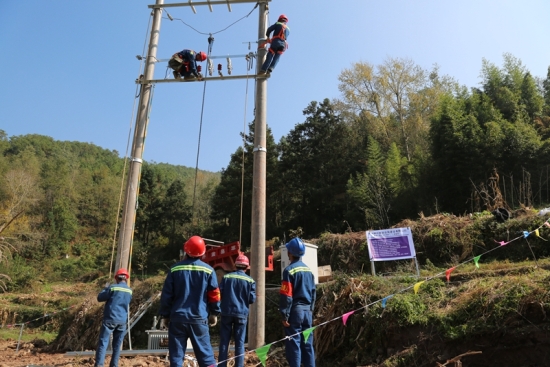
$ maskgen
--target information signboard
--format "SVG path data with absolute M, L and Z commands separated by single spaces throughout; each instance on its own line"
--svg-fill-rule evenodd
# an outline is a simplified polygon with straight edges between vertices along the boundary
M 371 261 L 378 261 L 399 260 L 413 258 L 416 256 L 411 230 L 408 226 L 407 228 L 398 228 L 370 231 L 366 232 L 369 253 Z
M 409 259 L 413 258 L 416 265 L 417 275 L 419 277 L 419 272 L 418 263 L 416 259 L 416 254 L 411 231 L 409 227 L 404 228 L 396 228 L 380 230 L 368 231 L 366 233 L 370 262 L 371 260 L 371 266 L 372 274 L 375 275 L 375 271 L 374 262 L 379 261 L 388 261 Z

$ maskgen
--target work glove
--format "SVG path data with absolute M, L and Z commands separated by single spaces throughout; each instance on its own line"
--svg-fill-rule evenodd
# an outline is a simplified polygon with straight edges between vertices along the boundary
M 105 286 L 103 287 L 106 288 L 110 287 L 111 283 L 110 282 L 106 282 Z
M 214 327 L 217 323 L 217 316 L 213 315 L 209 315 L 208 319 L 209 325 L 210 327 Z
M 170 319 L 168 318 L 162 318 L 160 322 L 160 329 L 163 330 L 167 330 L 169 326 Z

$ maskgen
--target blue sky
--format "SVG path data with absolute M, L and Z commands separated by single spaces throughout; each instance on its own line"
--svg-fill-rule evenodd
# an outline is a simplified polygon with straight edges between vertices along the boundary
M 289 17 L 289 47 L 268 82 L 267 122 L 277 141 L 305 119 L 301 111 L 312 101 L 339 98 L 337 75 L 354 62 L 365 61 L 378 66 L 388 57 L 409 58 L 425 69 L 438 63 L 441 74 L 450 75 L 468 87 L 479 86 L 482 58 L 501 66 L 503 53 L 508 52 L 520 59 L 533 75 L 545 78 L 550 61 L 549 33 L 550 0 L 419 0 L 415 1 L 395 0 L 273 0 L 270 4 L 270 24 L 283 12 Z M 132 112 L 140 63 L 135 56 L 145 54 L 144 50 L 152 0 L 81 1 L 67 0 L 22 0 L 18 1 L 0 1 L 0 65 L 4 86 L 0 92 L 0 128 L 10 136 L 36 133 L 50 136 L 57 140 L 90 142 L 107 149 L 116 149 L 124 157 L 130 127 L 135 125 Z M 172 83 L 156 85 L 144 156 L 145 160 L 195 167 L 203 87 L 203 83 Z M 231 155 L 242 143 L 240 135 L 245 119 L 245 100 L 246 80 L 207 83 L 199 168 L 216 172 L 227 166 Z M 232 5 L 232 13 L 224 6 L 217 6 L 212 13 L 205 7 L 198 7 L 195 15 L 189 7 L 169 8 L 169 13 L 204 33 L 217 32 L 250 12 L 254 4 Z M 198 33 L 181 22 L 164 18 L 161 24 L 158 58 L 168 58 L 175 52 L 185 48 L 207 51 L 207 36 Z M 225 31 L 215 34 L 212 56 L 247 54 L 247 42 L 257 40 L 258 10 Z M 246 122 L 253 120 L 254 83 L 249 82 Z M 246 74 L 244 59 L 233 59 L 234 74 Z M 155 78 L 163 78 L 166 72 L 166 62 L 156 65 Z

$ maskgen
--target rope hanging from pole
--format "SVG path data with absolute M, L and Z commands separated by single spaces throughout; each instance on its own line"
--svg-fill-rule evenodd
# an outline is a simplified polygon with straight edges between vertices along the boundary
M 246 138 L 246 123 L 248 94 L 249 76 L 249 72 L 253 67 L 253 53 L 251 52 L 246 56 L 247 66 L 247 70 L 246 87 L 244 108 L 243 131 L 242 163 L 241 192 L 240 215 L 239 238 L 239 243 L 243 244 L 242 243 L 242 231 L 243 215 L 244 189 L 245 167 L 245 160 Z
M 203 116 L 205 99 L 206 83 L 206 78 L 204 82 L 201 111 L 199 131 L 197 152 L 196 163 L 194 184 L 192 206 L 192 221 L 194 224 L 195 216 L 195 204 L 197 183 L 198 169 L 199 158 L 200 152 L 200 146 L 202 130 Z M 208 39 L 208 53 L 207 58 L 209 61 L 212 50 L 213 42 L 214 42 L 214 38 L 211 33 Z

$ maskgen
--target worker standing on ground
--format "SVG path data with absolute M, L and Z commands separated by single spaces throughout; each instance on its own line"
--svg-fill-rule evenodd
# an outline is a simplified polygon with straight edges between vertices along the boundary
M 229 342 L 233 334 L 235 345 L 235 363 L 234 367 L 244 367 L 244 354 L 245 350 L 244 345 L 249 309 L 249 305 L 255 302 L 256 296 L 256 285 L 254 280 L 244 272 L 249 268 L 249 259 L 244 254 L 240 254 L 235 261 L 236 271 L 225 275 L 222 280 L 220 285 L 221 301 L 221 311 L 220 342 L 218 359 L 220 367 L 226 367 L 227 363 Z
M 294 238 L 285 245 L 288 251 L 288 255 L 290 263 L 283 271 L 282 285 L 280 291 L 280 311 L 282 315 L 285 334 L 288 338 L 285 342 L 285 354 L 290 367 L 300 367 L 301 363 L 305 367 L 315 367 L 315 358 L 313 344 L 313 334 L 311 334 L 306 342 L 304 338 L 303 331 L 312 327 L 312 315 L 316 298 L 316 292 L 314 276 L 309 267 L 301 261 L 301 257 L 305 254 L 305 246 L 303 242 L 300 238 Z
M 185 258 L 172 266 L 163 286 L 160 302 L 161 329 L 168 329 L 170 367 L 182 367 L 188 339 L 190 339 L 199 367 L 208 367 L 216 364 L 212 347 L 210 343 L 209 326 L 215 326 L 220 309 L 220 293 L 214 268 L 199 259 L 204 255 L 206 248 L 204 240 L 199 236 L 192 236 L 184 245 Z
M 132 291 L 126 283 L 126 280 L 130 278 L 126 269 L 122 268 L 116 272 L 115 277 L 116 284 L 108 285 L 98 294 L 97 299 L 100 302 L 106 302 L 104 308 L 103 319 L 100 331 L 98 344 L 95 357 L 95 367 L 102 367 L 104 363 L 106 352 L 111 334 L 113 335 L 112 342 L 112 354 L 109 367 L 117 367 L 123 340 L 128 320 L 128 314 L 129 304 L 132 298 Z
M 259 74 L 261 75 L 272 72 L 275 68 L 278 62 L 280 57 L 288 47 L 286 40 L 290 33 L 289 27 L 287 25 L 288 19 L 286 15 L 283 14 L 279 16 L 278 21 L 269 27 L 266 32 L 267 41 L 270 45 L 266 59 L 261 68 Z M 271 39 L 269 38 L 271 33 L 274 33 Z
M 195 79 L 202 80 L 202 74 L 198 70 L 197 61 L 201 62 L 207 59 L 206 53 L 201 51 L 197 53 L 194 50 L 185 49 L 177 53 L 172 56 L 168 63 L 169 67 L 173 69 L 173 74 L 175 79 L 179 79 L 183 76 L 185 80 L 193 80 Z

